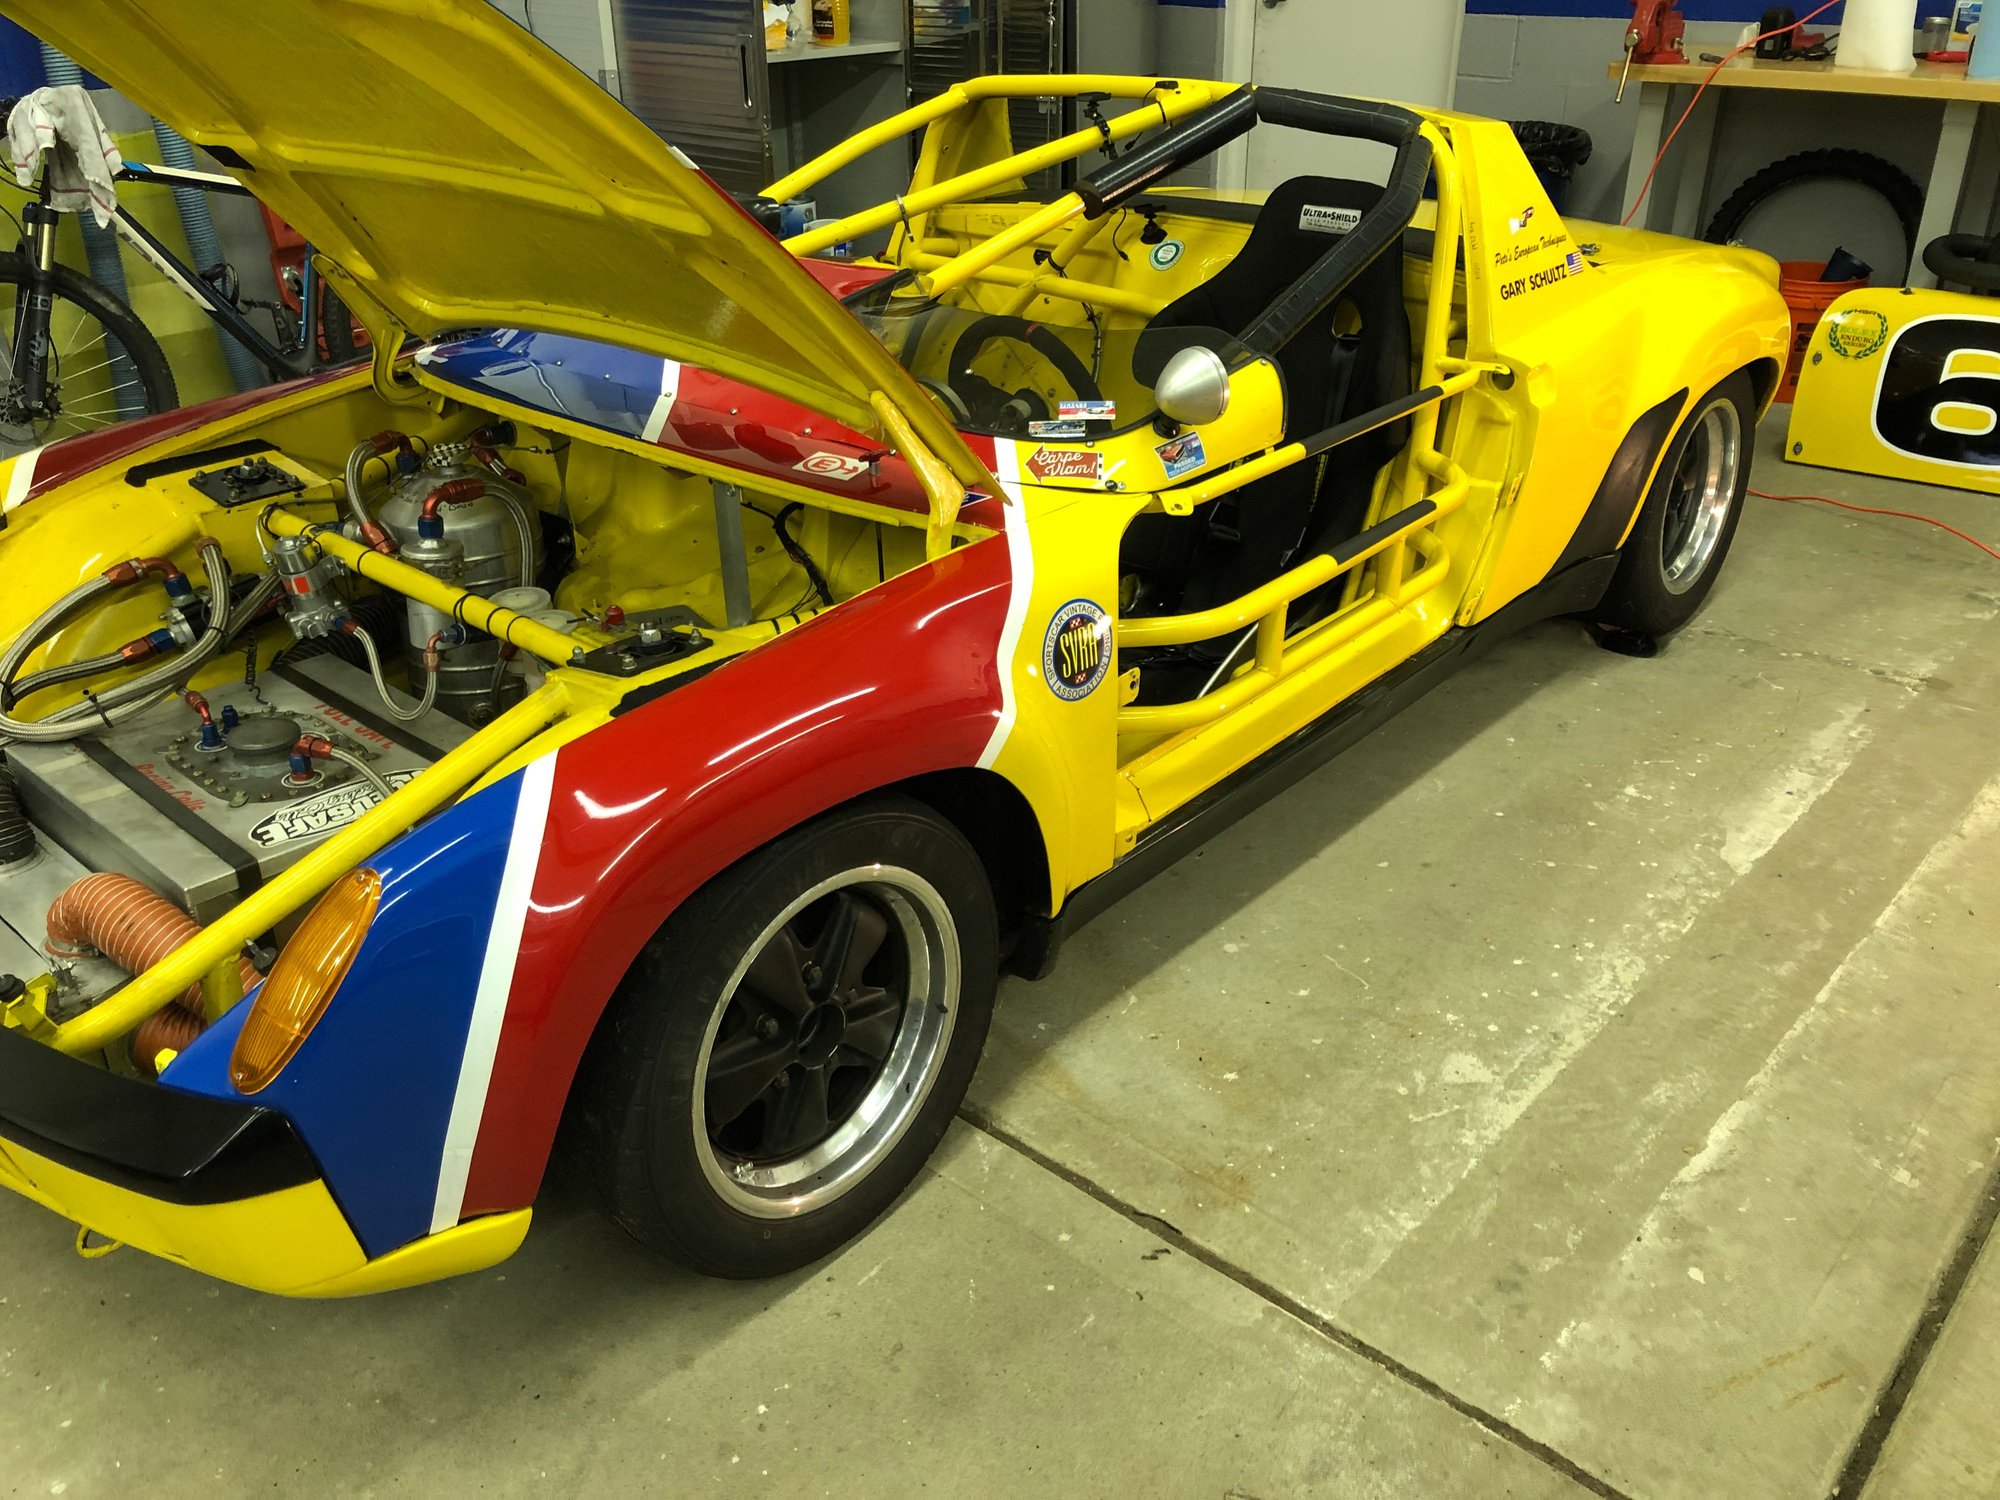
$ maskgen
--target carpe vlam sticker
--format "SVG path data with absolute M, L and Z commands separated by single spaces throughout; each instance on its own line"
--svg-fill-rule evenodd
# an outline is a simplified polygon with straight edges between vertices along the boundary
M 1886 342 L 1890 320 L 1877 310 L 1856 308 L 1840 313 L 1829 320 L 1828 342 L 1835 355 L 1851 359 L 1864 359 L 1878 352 Z
M 1102 456 L 1096 449 L 1037 448 L 1023 466 L 1037 480 L 1063 479 L 1096 481 L 1101 478 Z
M 1159 446 L 1155 450 L 1163 465 L 1167 479 L 1173 480 L 1202 468 L 1206 462 L 1205 450 L 1200 433 L 1190 431 Z
M 1054 614 L 1045 635 L 1042 657 L 1043 675 L 1051 691 L 1063 701 L 1076 702 L 1092 693 L 1107 675 L 1113 656 L 1110 619 L 1105 611 L 1093 601 L 1079 598 L 1062 605 Z

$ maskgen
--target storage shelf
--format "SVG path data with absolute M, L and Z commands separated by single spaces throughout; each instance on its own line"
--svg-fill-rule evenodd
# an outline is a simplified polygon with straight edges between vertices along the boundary
M 842 45 L 818 45 L 810 42 L 767 53 L 769 64 L 775 65 L 813 59 L 899 54 L 903 51 L 903 43 L 895 40 L 866 40 L 858 39 Z

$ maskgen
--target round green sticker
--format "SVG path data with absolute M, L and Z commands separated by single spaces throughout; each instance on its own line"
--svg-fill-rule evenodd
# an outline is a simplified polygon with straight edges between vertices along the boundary
M 1832 351 L 1841 358 L 1865 359 L 1880 350 L 1887 338 L 1889 321 L 1885 314 L 1871 309 L 1851 309 L 1835 316 L 1829 323 L 1827 338 Z

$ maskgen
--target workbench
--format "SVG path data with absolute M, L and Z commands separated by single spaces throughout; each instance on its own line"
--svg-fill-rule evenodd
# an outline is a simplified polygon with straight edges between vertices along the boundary
M 1713 71 L 1715 75 L 1674 145 L 1636 223 L 1692 237 L 1699 236 L 1722 90 L 1745 90 L 1837 94 L 1943 102 L 1943 115 L 1908 284 L 1934 287 L 1937 281 L 1920 262 L 1923 246 L 1954 229 L 1981 105 L 2000 105 L 2000 80 L 1967 80 L 1964 65 L 1918 62 L 1912 74 L 1838 67 L 1831 61 L 1769 61 L 1744 57 L 1716 70 L 1710 63 L 1634 64 L 1626 84 L 1640 88 L 1639 113 L 1624 198 L 1624 213 L 1630 215 L 1676 110 L 1670 113 L 1677 90 L 1693 90 Z M 1657 211 L 1671 180 L 1675 157 L 1681 158 L 1670 218 L 1663 223 Z M 1625 69 L 1622 61 L 1611 64 L 1607 73 L 1615 80 Z

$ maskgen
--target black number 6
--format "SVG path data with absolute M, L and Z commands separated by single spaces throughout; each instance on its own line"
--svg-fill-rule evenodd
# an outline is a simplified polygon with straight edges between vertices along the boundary
M 1887 352 L 1874 414 L 1877 433 L 1886 445 L 1918 458 L 1964 466 L 2000 466 L 2000 318 L 1949 317 L 1928 319 L 1908 325 L 1896 335 Z

